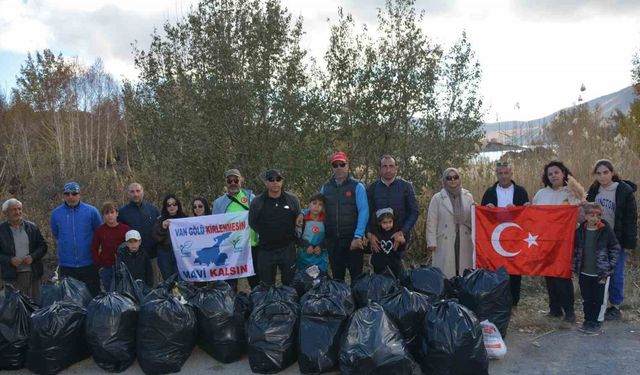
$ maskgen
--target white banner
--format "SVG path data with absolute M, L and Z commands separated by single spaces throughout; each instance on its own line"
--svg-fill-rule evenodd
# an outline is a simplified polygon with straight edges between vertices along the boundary
M 176 258 L 179 274 L 183 280 L 197 282 L 242 278 L 254 275 L 251 252 L 250 231 L 248 221 L 248 211 L 241 211 L 232 213 L 175 219 L 170 220 L 169 230 L 174 252 Z

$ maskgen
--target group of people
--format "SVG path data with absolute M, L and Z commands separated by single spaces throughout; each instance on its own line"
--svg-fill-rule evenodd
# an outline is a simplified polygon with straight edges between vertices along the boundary
M 392 155 L 382 155 L 379 165 L 379 177 L 367 187 L 350 173 L 349 159 L 345 153 L 338 151 L 329 160 L 333 173 L 303 209 L 296 195 L 284 189 L 285 179 L 281 170 L 271 169 L 262 174 L 265 191 L 257 196 L 244 186 L 244 179 L 238 168 L 224 171 L 225 193 L 216 198 L 211 206 L 204 197 L 195 197 L 191 203 L 191 216 L 248 211 L 251 231 L 251 251 L 256 275 L 247 279 L 251 289 L 262 282 L 273 286 L 279 269 L 282 283 L 290 284 L 297 269 L 331 274 L 334 279 L 344 280 L 348 270 L 351 280 L 362 273 L 365 252 L 371 252 L 370 262 L 375 272 L 390 270 L 398 277 L 403 269 L 402 258 L 419 215 L 419 210 L 413 184 L 398 176 L 398 163 Z M 608 319 L 619 319 L 624 287 L 623 270 L 627 252 L 636 247 L 637 231 L 636 184 L 620 179 L 609 160 L 599 160 L 594 167 L 595 180 L 585 195 L 563 162 L 553 161 L 544 166 L 543 185 L 530 202 L 526 189 L 513 181 L 513 167 L 507 162 L 498 162 L 495 169 L 497 180 L 483 195 L 481 205 L 497 207 L 572 204 L 581 206 L 581 225 L 577 228 L 574 271 L 579 275 L 587 319 L 595 328 L 603 318 L 600 309 L 609 291 L 610 306 L 605 313 Z M 143 185 L 133 182 L 127 188 L 129 202 L 118 208 L 113 202 L 105 202 L 100 210 L 82 201 L 78 182 L 67 182 L 63 189 L 63 202 L 51 214 L 51 232 L 57 243 L 60 274 L 82 280 L 94 295 L 110 287 L 116 266 L 124 262 L 135 278 L 144 280 L 150 287 L 178 272 L 169 233 L 170 219 L 187 217 L 180 199 L 174 194 L 165 195 L 160 209 L 144 199 Z M 432 252 L 432 265 L 441 269 L 447 278 L 461 274 L 464 269 L 473 267 L 473 247 L 471 228 L 472 194 L 462 187 L 462 175 L 457 168 L 447 168 L 442 175 L 442 189 L 432 196 L 427 213 L 426 240 L 427 251 Z M 42 258 L 47 253 L 47 244 L 36 224 L 23 219 L 21 202 L 12 197 L 3 203 L 2 210 L 7 220 L 0 225 L 0 264 L 3 279 L 37 300 L 43 271 Z M 571 279 L 546 277 L 550 315 L 571 323 L 575 322 L 573 285 Z M 514 307 L 520 298 L 521 275 L 511 275 L 510 283 Z

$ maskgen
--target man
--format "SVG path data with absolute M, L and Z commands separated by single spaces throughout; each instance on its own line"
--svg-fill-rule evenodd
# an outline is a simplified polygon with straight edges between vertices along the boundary
M 512 179 L 513 173 L 513 169 L 511 164 L 507 162 L 499 161 L 496 165 L 495 173 L 498 180 L 493 186 L 487 189 L 483 196 L 481 205 L 491 207 L 502 207 L 523 206 L 529 202 L 528 194 L 524 187 L 516 184 Z M 521 280 L 521 275 L 510 275 L 510 283 L 512 298 L 512 306 L 516 308 L 520 298 Z
M 229 169 L 223 173 L 227 193 L 220 196 L 213 202 L 212 214 L 222 214 L 231 212 L 248 211 L 250 206 L 250 202 L 256 197 L 250 189 L 243 189 L 244 179 L 238 169 Z M 258 250 L 255 232 L 252 228 L 251 233 L 251 249 L 254 268 L 257 267 L 257 256 Z M 249 277 L 248 281 L 251 289 L 258 285 L 260 280 L 256 272 L 256 275 Z
M 57 241 L 58 248 L 59 268 L 61 276 L 69 276 L 84 282 L 94 297 L 100 292 L 100 283 L 97 268 L 94 264 L 91 249 L 91 245 L 94 233 L 97 227 L 102 224 L 102 219 L 97 209 L 93 206 L 81 201 L 80 186 L 77 182 L 67 182 L 64 186 L 63 196 L 64 202 L 53 210 L 50 221 L 52 234 Z
M 325 223 L 326 241 L 333 278 L 344 281 L 347 267 L 352 280 L 362 273 L 363 263 L 363 251 L 364 245 L 362 239 L 365 234 L 366 227 L 369 220 L 369 209 L 366 190 L 363 184 L 351 176 L 349 172 L 349 161 L 347 155 L 343 152 L 338 151 L 333 154 L 330 160 L 334 175 L 322 186 L 320 192 L 326 197 L 326 218 Z
M 4 202 L 2 206 L 2 211 L 7 220 L 0 225 L 0 267 L 3 280 L 14 285 L 20 291 L 29 296 L 38 303 L 40 299 L 40 279 L 43 273 L 42 257 L 47 253 L 47 245 L 37 225 L 32 222 L 23 219 L 23 204 L 16 199 L 12 198 Z
M 381 209 L 390 208 L 393 210 L 395 225 L 399 230 L 392 235 L 396 247 L 402 243 L 406 243 L 405 247 L 406 249 L 410 238 L 412 229 L 415 225 L 419 214 L 419 210 L 413 185 L 409 182 L 397 176 L 398 172 L 398 167 L 394 158 L 390 155 L 383 155 L 380 161 L 379 172 L 379 178 L 367 187 L 367 192 L 370 216 L 372 219 L 369 224 L 367 237 L 368 236 L 370 242 L 372 251 L 376 253 L 380 251 L 380 245 L 379 240 L 375 233 L 377 225 L 375 218 L 376 211 Z
M 154 286 L 160 282 L 160 274 L 157 261 L 157 242 L 153 234 L 153 228 L 156 221 L 160 214 L 158 208 L 152 204 L 144 200 L 144 190 L 141 184 L 134 182 L 127 187 L 129 203 L 119 208 L 118 213 L 118 221 L 129 226 L 130 228 L 139 232 L 142 238 L 142 243 L 146 253 L 151 259 L 154 276 Z
M 267 191 L 257 196 L 251 201 L 249 213 L 249 225 L 257 233 L 259 250 L 257 260 L 257 268 L 260 281 L 267 285 L 275 285 L 277 269 L 280 268 L 282 284 L 290 285 L 295 272 L 296 258 L 295 244 L 296 240 L 296 219 L 300 211 L 300 204 L 298 198 L 293 194 L 283 190 L 284 179 L 280 171 L 272 169 L 265 172 L 264 181 Z

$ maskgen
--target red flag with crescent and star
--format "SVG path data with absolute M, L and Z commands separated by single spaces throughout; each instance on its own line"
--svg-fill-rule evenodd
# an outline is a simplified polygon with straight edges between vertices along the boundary
M 474 206 L 472 226 L 475 249 L 474 255 L 476 268 L 495 270 L 504 266 L 508 273 L 514 275 L 547 276 L 571 278 L 571 271 L 575 232 L 578 215 L 578 207 L 574 205 L 538 205 L 525 207 L 493 208 L 482 206 Z

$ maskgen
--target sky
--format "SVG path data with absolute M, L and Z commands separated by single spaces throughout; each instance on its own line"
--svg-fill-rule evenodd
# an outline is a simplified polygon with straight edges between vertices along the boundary
M 425 11 L 422 27 L 427 36 L 446 50 L 466 31 L 483 71 L 481 92 L 484 98 L 487 122 L 537 119 L 576 103 L 580 94 L 585 101 L 623 89 L 631 84 L 631 59 L 640 49 L 640 0 L 416 0 L 416 8 Z M 7 92 L 12 88 L 28 53 L 48 48 L 65 56 L 76 57 L 88 66 L 100 57 L 108 71 L 117 79 L 136 79 L 137 72 L 133 63 L 132 44 L 136 43 L 143 50 L 148 48 L 154 28 L 161 29 L 166 19 L 173 23 L 187 15 L 196 0 L 0 0 L 0 90 Z M 293 15 L 303 17 L 305 34 L 302 44 L 320 63 L 328 46 L 330 25 L 337 19 L 339 7 L 352 14 L 357 22 L 375 31 L 377 10 L 385 5 L 383 0 L 281 0 Z M 587 90 L 579 92 L 583 84 Z

